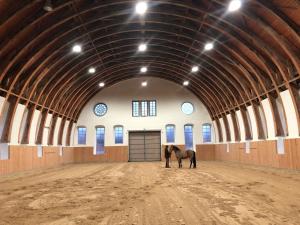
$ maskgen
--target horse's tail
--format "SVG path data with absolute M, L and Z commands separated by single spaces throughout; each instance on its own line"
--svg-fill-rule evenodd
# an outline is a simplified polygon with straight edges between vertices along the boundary
M 196 152 L 194 150 L 193 156 L 193 160 L 194 168 L 196 168 Z

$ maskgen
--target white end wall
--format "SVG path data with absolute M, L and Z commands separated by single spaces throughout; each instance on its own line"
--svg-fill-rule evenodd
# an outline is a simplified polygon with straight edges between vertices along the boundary
M 141 130 L 162 130 L 162 144 L 166 143 L 165 125 L 172 124 L 176 125 L 175 132 L 175 144 L 184 144 L 184 124 L 193 124 L 193 141 L 194 145 L 202 143 L 202 124 L 207 123 L 212 124 L 211 118 L 204 105 L 200 102 L 198 98 L 185 88 L 172 82 L 156 78 L 146 78 L 145 77 L 127 80 L 105 89 L 93 97 L 87 104 L 82 111 L 77 123 L 78 126 L 85 126 L 87 129 L 87 145 L 94 146 L 96 134 L 95 126 L 100 125 L 105 126 L 105 146 L 114 146 L 114 125 L 122 125 L 124 128 L 124 145 L 128 145 L 128 131 Z M 157 100 L 157 117 L 132 117 L 132 100 Z M 105 103 L 108 107 L 107 113 L 102 117 L 97 117 L 93 111 L 94 105 L 100 102 Z M 181 110 L 181 105 L 185 102 L 191 102 L 194 106 L 194 112 L 190 115 L 185 115 Z M 140 86 L 143 80 L 148 80 L 148 86 L 144 88 Z M 77 145 L 77 130 L 76 128 L 73 143 Z M 214 137 L 214 132 L 211 136 Z

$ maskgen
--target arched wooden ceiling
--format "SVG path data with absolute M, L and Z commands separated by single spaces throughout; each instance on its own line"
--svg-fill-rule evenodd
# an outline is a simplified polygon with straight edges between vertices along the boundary
M 264 98 L 269 98 L 275 119 L 279 121 L 278 111 L 273 100 L 280 98 L 279 92 L 289 89 L 299 118 L 300 112 L 299 88 L 300 78 L 300 39 L 299 35 L 300 15 L 300 0 L 294 0 L 244 0 L 242 8 L 238 12 L 229 13 L 227 9 L 229 0 L 148 0 L 149 8 L 145 16 L 141 17 L 135 14 L 134 9 L 137 0 L 52 0 L 54 10 L 50 12 L 43 10 L 46 0 L 0 0 L 0 94 L 15 106 L 9 112 L 14 113 L 18 102 L 24 104 L 29 108 L 49 112 L 69 120 L 76 121 L 83 107 L 91 97 L 101 90 L 98 86 L 99 82 L 105 82 L 106 87 L 126 79 L 138 76 L 141 66 L 148 65 L 147 76 L 156 76 L 173 81 L 181 85 L 184 80 L 190 81 L 188 88 L 204 103 L 213 119 L 226 118 L 226 114 L 232 113 L 236 110 L 243 112 L 248 105 L 258 106 Z M 71 53 L 71 47 L 77 43 L 83 46 L 83 52 L 79 54 Z M 138 54 L 137 47 L 143 41 L 148 43 L 148 51 Z M 202 51 L 206 42 L 214 42 L 215 48 L 211 51 Z M 275 121 L 277 136 L 283 133 L 281 125 Z M 92 66 L 98 70 L 95 74 L 88 74 L 87 69 Z M 196 73 L 191 73 L 191 67 L 198 64 L 200 70 Z M 256 118 L 260 129 L 259 115 L 256 111 Z M 300 128 L 300 119 L 297 124 Z

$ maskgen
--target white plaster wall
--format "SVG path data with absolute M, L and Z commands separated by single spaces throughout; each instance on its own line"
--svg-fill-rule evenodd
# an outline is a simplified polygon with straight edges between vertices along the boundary
M 63 133 L 62 145 L 66 146 L 64 145 L 66 145 L 67 133 L 69 125 L 70 122 L 67 120 L 66 120 Z
M 1 96 L 0 97 L 0 117 L 2 114 L 2 109 L 5 103 L 5 98 Z
M 75 131 L 76 133 L 77 134 L 76 130 L 77 126 L 77 123 L 73 123 L 72 128 L 70 140 L 70 144 L 72 145 L 76 145 L 77 143 L 77 136 L 76 137 L 76 141 L 75 138 Z
M 122 125 L 124 128 L 124 145 L 128 145 L 128 131 L 137 130 L 162 130 L 162 143 L 166 143 L 165 124 L 175 124 L 176 128 L 175 137 L 175 144 L 184 144 L 184 124 L 194 124 L 193 132 L 194 144 L 202 143 L 202 123 L 212 123 L 209 115 L 204 105 L 199 101 L 197 97 L 190 92 L 185 88 L 168 81 L 156 78 L 144 78 L 146 77 L 127 80 L 119 83 L 100 92 L 89 101 L 82 111 L 77 123 L 78 126 L 87 126 L 87 145 L 93 146 L 95 142 L 95 125 L 101 125 L 105 126 L 105 146 L 114 146 L 114 131 L 113 127 L 116 125 Z M 132 117 L 132 100 L 157 100 L 157 117 Z M 97 117 L 93 111 L 95 104 L 101 102 L 107 103 L 108 111 L 104 117 Z M 194 112 L 190 115 L 185 115 L 181 110 L 181 106 L 183 102 L 191 102 L 194 106 Z M 148 79 L 148 87 L 141 87 L 141 82 Z M 77 128 L 74 137 L 74 143 L 77 144 Z
M 48 145 L 49 130 L 52 119 L 52 114 L 47 114 L 47 116 L 44 129 L 43 136 L 43 145 Z
M 236 110 L 236 114 L 239 128 L 240 131 L 241 141 L 245 141 L 245 129 L 243 120 L 242 115 L 239 109 L 237 112 Z
M 19 138 L 18 143 L 21 143 L 23 135 L 24 135 L 25 127 L 26 123 L 29 110 L 26 108 L 24 109 L 24 113 L 23 115 L 20 127 L 19 136 L 18 136 Z
M 275 132 L 274 121 L 272 112 L 270 104 L 269 99 L 265 99 L 261 101 L 264 111 L 267 125 L 268 139 L 274 140 L 275 138 Z
M 19 142 L 18 143 L 19 134 L 21 123 L 23 116 L 25 108 L 25 105 L 19 104 L 18 103 L 17 107 L 13 120 L 12 125 L 11 136 L 10 143 L 13 144 L 18 144 Z
M 287 118 L 288 136 L 288 137 L 292 138 L 299 137 L 299 133 L 297 121 L 297 116 L 295 108 L 293 104 L 293 103 L 290 91 L 288 90 L 287 90 L 280 93 L 282 100 L 285 112 L 286 112 Z
M 284 136 L 287 136 L 288 134 L 287 121 L 286 121 L 284 108 L 281 98 L 277 98 L 276 101 L 276 105 L 279 113 L 280 121 L 281 122 L 284 134 Z
M 0 112 L 1 112 L 0 117 L 0 137 L 1 139 L 5 123 L 6 120 L 9 107 L 10 103 L 9 105 L 9 102 L 7 102 L 3 101 L 1 104 L 2 110 Z
M 35 110 L 34 113 L 32 120 L 31 127 L 30 126 L 29 144 L 31 145 L 35 145 L 36 138 L 38 130 L 38 124 L 41 114 L 42 113 L 38 110 Z
M 55 127 L 53 141 L 53 145 L 58 145 L 58 139 L 59 129 L 61 124 L 62 118 L 58 117 Z
M 223 118 L 218 119 L 220 120 L 221 128 L 223 136 L 223 141 L 224 143 L 227 142 L 227 135 L 224 122 Z
M 218 143 L 220 142 L 218 129 L 217 128 L 217 124 L 215 120 L 213 122 L 213 126 L 215 133 L 214 131 L 215 136 L 214 134 L 215 138 L 215 142 Z
M 251 124 L 252 133 L 253 141 L 257 141 L 258 139 L 257 124 L 255 117 L 255 115 L 254 111 L 253 106 L 248 106 L 247 109 L 249 117 L 249 120 Z
M 263 108 L 264 107 L 260 104 L 258 107 L 258 109 L 261 119 L 263 130 L 264 133 L 267 139 L 268 133 L 267 128 L 267 124 Z
M 234 130 L 233 121 L 231 115 L 232 114 L 228 114 L 226 115 L 227 117 L 228 123 L 230 131 L 231 141 L 231 142 L 235 142 L 235 134 Z

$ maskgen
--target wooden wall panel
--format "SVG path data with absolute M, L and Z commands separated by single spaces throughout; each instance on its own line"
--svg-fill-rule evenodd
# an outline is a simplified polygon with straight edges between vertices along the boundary
M 128 162 L 128 147 L 126 146 L 107 146 L 106 145 L 104 154 L 96 155 L 93 154 L 93 147 L 75 147 L 74 150 L 74 162 L 78 163 L 89 162 Z
M 268 141 L 264 141 L 250 142 L 250 153 L 246 154 L 245 143 L 229 143 L 229 152 L 226 151 L 227 147 L 226 144 L 215 144 L 215 159 L 221 161 L 239 162 L 239 163 L 273 167 L 279 168 L 300 169 L 300 139 L 285 139 L 285 154 L 281 155 L 277 154 L 277 145 L 275 140 Z
M 93 155 L 93 147 L 63 147 L 63 156 L 60 156 L 60 148 L 52 146 L 43 146 L 43 156 L 38 159 L 37 152 L 37 146 L 19 145 L 21 146 L 10 146 L 10 155 L 9 160 L 0 160 L 0 175 L 29 170 L 36 169 L 55 167 L 65 164 L 72 163 L 99 162 L 128 162 L 128 146 L 109 146 L 105 147 L 105 153 L 100 155 Z M 300 169 L 300 138 L 296 139 L 285 139 L 285 154 L 281 155 L 277 154 L 277 150 L 276 141 L 259 141 L 250 143 L 250 153 L 247 155 L 245 148 L 245 143 L 229 143 L 229 152 L 227 152 L 227 144 L 211 144 L 197 145 L 197 160 L 214 160 L 236 162 L 261 166 L 265 166 L 281 168 Z M 164 162 L 164 146 L 162 146 L 162 159 Z M 175 154 L 172 154 L 172 160 L 176 160 Z M 184 145 L 179 145 L 180 149 L 184 149 Z
M 204 144 L 202 145 L 196 145 L 196 159 L 199 160 L 207 161 L 211 161 L 215 160 L 215 145 L 211 144 Z
M 9 147 L 10 149 L 10 153 L 9 160 L 0 160 L 0 175 L 29 170 L 45 168 L 56 167 L 60 165 L 74 162 L 74 155 L 73 150 L 65 149 L 63 156 L 59 156 L 59 147 L 43 146 L 43 155 L 40 159 L 37 154 L 37 146 L 25 146 L 27 145 L 13 146 L 13 145 Z

